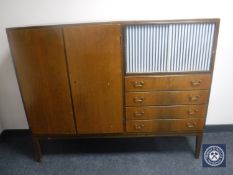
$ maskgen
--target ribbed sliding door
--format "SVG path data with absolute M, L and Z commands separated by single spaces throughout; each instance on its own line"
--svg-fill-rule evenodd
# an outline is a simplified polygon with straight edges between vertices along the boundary
M 215 27 L 215 23 L 207 22 L 206 23 L 202 22 L 203 23 L 189 23 L 155 24 L 139 24 L 127 25 L 125 28 L 125 38 L 126 46 L 125 44 L 126 60 L 126 73 L 142 73 L 165 72 L 178 72 L 201 71 L 209 71 L 211 67 L 211 62 L 212 52 L 214 37 Z

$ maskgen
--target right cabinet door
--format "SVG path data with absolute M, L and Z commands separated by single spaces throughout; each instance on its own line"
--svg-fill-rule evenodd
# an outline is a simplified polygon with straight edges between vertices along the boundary
M 78 134 L 90 134 L 113 133 L 119 133 L 123 132 L 123 115 L 122 72 L 122 61 L 121 36 L 121 26 L 117 24 L 99 25 L 88 24 L 86 25 L 80 25 L 64 27 L 64 33 L 69 71 L 70 75 L 72 94 Z

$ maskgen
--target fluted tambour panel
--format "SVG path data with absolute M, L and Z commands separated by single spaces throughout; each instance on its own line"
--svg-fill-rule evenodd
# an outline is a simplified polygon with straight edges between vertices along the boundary
M 209 71 L 210 69 L 213 42 L 215 23 L 195 23 L 193 24 L 152 24 L 130 25 L 126 26 L 125 32 L 126 46 L 126 72 L 129 73 L 174 72 L 202 71 Z

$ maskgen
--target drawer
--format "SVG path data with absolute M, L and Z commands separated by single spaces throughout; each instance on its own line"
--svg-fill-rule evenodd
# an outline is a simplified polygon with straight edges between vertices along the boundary
M 134 106 L 153 105 L 173 105 L 192 104 L 203 104 L 207 103 L 208 99 L 208 90 L 196 90 L 194 91 L 165 91 L 145 92 L 130 92 L 126 93 L 126 98 L 125 96 L 126 102 L 126 106 Z
M 207 106 L 205 105 L 179 105 L 175 106 L 145 106 L 139 107 L 126 107 L 126 119 L 129 120 L 142 120 L 161 119 L 170 119 L 189 118 L 204 118 L 206 114 Z
M 191 90 L 208 89 L 210 88 L 211 80 L 211 75 L 209 74 L 199 74 L 195 75 L 191 74 L 193 75 L 171 75 L 151 76 L 129 76 L 125 77 L 125 89 L 127 92 L 130 91 L 145 91 L 164 90 Z
M 139 132 L 146 133 L 144 132 L 157 133 L 173 132 L 186 131 L 198 131 L 203 130 L 205 121 L 204 119 L 181 119 L 171 120 L 167 119 L 169 120 L 132 120 L 126 121 L 126 126 L 127 132 Z

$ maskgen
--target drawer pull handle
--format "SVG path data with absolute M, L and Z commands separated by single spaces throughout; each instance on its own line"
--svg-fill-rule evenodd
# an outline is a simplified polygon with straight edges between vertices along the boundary
M 191 101 L 198 101 L 200 97 L 201 96 L 197 95 L 195 96 L 190 96 L 189 99 Z
M 191 82 L 192 86 L 195 86 L 193 87 L 198 86 L 200 85 L 202 81 L 200 80 L 192 80 Z
M 138 82 L 136 81 L 132 83 L 134 84 L 132 85 L 136 88 L 140 88 L 143 87 L 144 83 L 143 81 Z
M 189 128 L 195 128 L 197 123 L 195 122 L 191 122 L 193 123 L 189 122 L 185 125 Z
M 138 130 L 142 130 L 144 128 L 144 124 L 135 124 L 135 129 Z
M 134 103 L 142 103 L 144 101 L 144 97 L 134 97 Z
M 195 109 L 191 110 L 191 108 L 188 112 L 189 115 L 194 115 L 198 113 L 198 109 Z
M 144 114 L 143 110 L 142 112 L 134 112 L 134 116 L 137 117 L 142 117 Z

